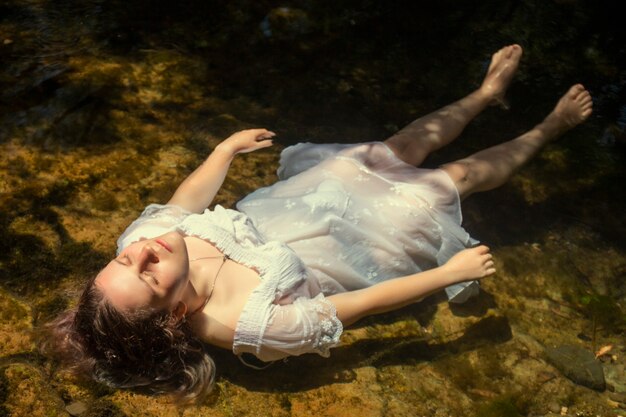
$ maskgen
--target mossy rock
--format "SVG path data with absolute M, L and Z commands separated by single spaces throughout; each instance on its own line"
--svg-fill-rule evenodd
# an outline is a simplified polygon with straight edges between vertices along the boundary
M 127 415 L 120 410 L 117 406 L 107 399 L 100 399 L 91 404 L 85 413 L 80 416 L 83 417 L 124 417 Z
M 49 385 L 46 378 L 38 368 L 28 364 L 12 364 L 3 368 L 0 374 L 2 377 L 2 382 L 5 400 L 3 406 L 10 416 L 22 416 L 35 417 L 44 416 L 48 417 L 63 416 L 67 416 L 64 403 Z
M 578 346 L 570 345 L 563 345 L 558 347 L 545 349 L 551 363 L 558 369 L 568 378 L 577 384 L 582 385 L 603 392 L 606 386 L 603 368 L 591 352 Z

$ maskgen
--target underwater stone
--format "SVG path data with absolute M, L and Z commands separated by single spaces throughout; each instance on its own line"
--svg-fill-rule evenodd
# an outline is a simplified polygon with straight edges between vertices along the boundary
M 86 410 L 87 412 L 87 407 L 84 402 L 78 401 L 70 404 L 66 406 L 66 411 L 72 416 L 78 416 L 85 413 Z
M 626 404 L 626 393 L 622 393 L 616 392 L 618 393 L 610 393 L 609 396 L 610 399 L 617 402 Z
M 626 393 L 626 368 L 624 364 L 603 364 L 605 378 L 607 385 L 609 389 L 618 393 Z
M 589 351 L 580 347 L 571 345 L 563 345 L 558 347 L 545 349 L 551 363 L 573 382 L 596 390 L 603 391 L 606 387 L 603 369 L 600 363 L 596 361 L 594 355 Z

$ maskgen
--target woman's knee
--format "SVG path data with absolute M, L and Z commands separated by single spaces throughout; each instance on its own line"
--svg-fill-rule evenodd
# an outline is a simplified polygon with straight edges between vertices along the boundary
M 480 186 L 481 182 L 480 168 L 476 166 L 476 162 L 469 159 L 460 160 L 440 166 L 447 173 L 453 181 L 462 200 L 466 198 L 473 193 L 477 191 Z
M 467 158 L 462 160 L 456 161 L 442 166 L 441 169 L 447 172 L 455 184 L 462 199 L 476 192 L 481 192 L 490 190 L 496 188 L 506 182 L 510 176 L 510 170 L 501 170 L 495 165 L 480 159 Z
M 457 186 L 461 183 L 465 183 L 469 181 L 471 170 L 471 161 L 460 160 L 454 162 L 448 163 L 441 166 L 440 168 L 446 172 Z
M 398 158 L 411 165 L 416 166 L 420 165 L 432 150 L 431 144 L 423 138 L 417 138 L 401 132 L 388 138 L 384 142 L 394 153 Z

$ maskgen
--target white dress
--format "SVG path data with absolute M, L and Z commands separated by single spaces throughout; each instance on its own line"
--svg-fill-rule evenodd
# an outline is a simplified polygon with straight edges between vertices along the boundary
M 342 329 L 334 307 L 324 296 L 348 290 L 363 288 L 384 280 L 415 273 L 440 265 L 457 252 L 476 243 L 461 226 L 460 202 L 456 187 L 444 171 L 415 168 L 401 161 L 381 141 L 354 145 L 337 144 L 321 145 L 305 143 L 286 148 L 281 155 L 278 183 L 253 192 L 237 204 L 238 212 L 218 206 L 201 214 L 192 214 L 177 206 L 151 204 L 128 228 L 118 240 L 118 251 L 143 237 L 150 238 L 174 230 L 208 240 L 234 260 L 260 271 L 261 283 L 251 294 L 237 323 L 233 348 L 234 354 L 251 353 L 265 361 L 312 352 L 328 357 L 330 348 L 338 344 Z M 461 303 L 479 291 L 476 281 L 446 288 L 449 300 Z
M 367 287 L 377 282 L 426 270 L 441 265 L 460 250 L 477 244 L 461 226 L 462 219 L 459 195 L 455 185 L 445 171 L 438 169 L 420 169 L 402 162 L 382 141 L 358 144 L 321 144 L 301 143 L 287 148 L 282 152 L 278 174 L 281 181 L 252 193 L 237 204 L 237 209 L 247 215 L 261 233 L 269 239 L 287 243 L 313 272 L 321 284 L 323 293 L 328 294 Z M 478 293 L 478 282 L 474 281 L 445 288 L 450 302 L 461 302 Z

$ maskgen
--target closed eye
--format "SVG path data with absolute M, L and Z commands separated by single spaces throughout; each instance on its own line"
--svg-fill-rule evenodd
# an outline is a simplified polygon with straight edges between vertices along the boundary
M 157 285 L 159 285 L 159 281 L 158 280 L 152 272 L 148 271 L 143 271 L 142 274 L 146 277 L 150 279 Z
M 129 255 L 123 255 L 115 259 L 114 260 L 114 261 L 122 265 L 126 266 L 130 266 L 132 262 L 128 256 Z

